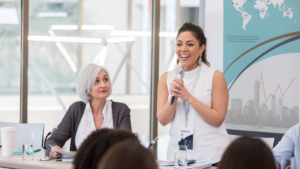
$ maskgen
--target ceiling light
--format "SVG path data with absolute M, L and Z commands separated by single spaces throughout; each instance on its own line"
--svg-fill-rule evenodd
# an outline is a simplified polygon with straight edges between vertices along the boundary
M 111 31 L 111 35 L 116 36 L 136 36 L 149 37 L 151 36 L 151 32 L 147 31 Z
M 136 40 L 135 37 L 119 37 L 117 38 L 109 38 L 107 39 L 107 43 L 118 43 L 127 42 L 131 42 Z
M 51 28 L 53 30 L 77 30 L 78 28 L 78 26 L 76 25 L 52 25 Z
M 114 28 L 114 26 L 110 25 L 83 25 L 81 26 L 82 30 L 113 30 Z
M 143 37 L 149 37 L 151 36 L 151 32 L 149 31 L 111 31 L 111 35 L 114 36 L 134 36 L 138 37 L 136 36 Z M 161 37 L 175 37 L 177 36 L 177 32 L 160 32 L 159 35 Z
M 29 37 L 28 35 L 28 40 L 31 41 L 40 41 L 57 42 L 69 42 L 86 43 L 101 43 L 102 41 L 102 39 L 100 38 L 87 38 L 71 37 L 59 37 L 43 36 L 34 36 L 30 35 Z

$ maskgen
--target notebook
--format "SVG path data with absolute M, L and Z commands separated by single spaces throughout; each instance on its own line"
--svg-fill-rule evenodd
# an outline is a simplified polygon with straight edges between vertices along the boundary
M 13 150 L 13 155 L 22 155 L 22 148 L 17 148 Z M 34 148 L 34 152 L 37 152 L 41 150 L 40 148 Z

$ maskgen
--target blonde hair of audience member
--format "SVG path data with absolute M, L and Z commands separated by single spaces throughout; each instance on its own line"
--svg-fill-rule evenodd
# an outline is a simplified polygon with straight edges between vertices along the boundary
M 141 145 L 139 141 L 131 139 L 126 139 L 128 140 L 119 143 L 110 148 L 99 163 L 98 165 L 98 169 L 158 169 L 158 167 L 155 160 L 150 151 L 149 151 Z
M 276 169 L 275 161 L 271 150 L 262 140 L 256 138 L 252 138 L 247 136 L 244 136 L 237 139 L 231 143 L 224 153 L 220 162 L 218 163 L 217 168 L 220 169 Z

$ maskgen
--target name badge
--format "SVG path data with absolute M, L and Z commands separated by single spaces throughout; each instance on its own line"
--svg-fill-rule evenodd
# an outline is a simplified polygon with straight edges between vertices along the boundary
M 189 126 L 185 127 L 186 126 L 180 126 L 180 140 L 178 141 L 178 145 L 186 145 L 188 149 L 193 150 L 193 127 Z

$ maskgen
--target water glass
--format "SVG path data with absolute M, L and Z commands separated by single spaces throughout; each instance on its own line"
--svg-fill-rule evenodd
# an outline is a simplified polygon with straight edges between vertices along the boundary
M 187 149 L 186 145 L 179 145 L 175 147 L 175 168 L 181 168 L 179 169 L 186 168 L 187 168 Z
M 22 154 L 23 160 L 33 160 L 34 149 L 33 148 L 34 136 L 33 132 L 25 131 L 23 134 L 23 139 L 22 150 Z
M 281 157 L 281 169 L 294 169 L 294 158 L 292 157 Z

